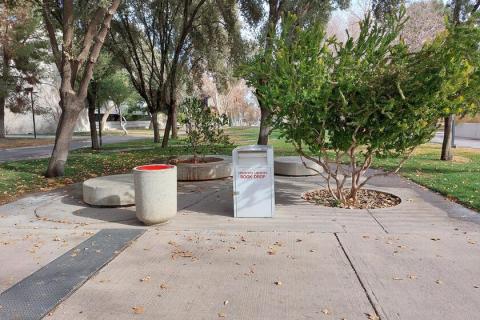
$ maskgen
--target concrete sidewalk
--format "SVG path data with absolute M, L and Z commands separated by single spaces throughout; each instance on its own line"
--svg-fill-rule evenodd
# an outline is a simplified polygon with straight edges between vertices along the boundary
M 0 207 L 0 258 L 2 262 L 1 289 L 5 289 L 102 229 L 117 228 L 142 228 L 148 231 L 58 307 L 46 319 L 347 319 L 419 319 L 477 319 L 480 312 L 480 223 L 478 214 L 401 178 L 395 177 L 373 179 L 371 188 L 392 192 L 402 197 L 402 203 L 394 208 L 370 210 L 349 210 L 316 206 L 301 200 L 300 193 L 319 187 L 320 178 L 276 178 L 276 216 L 272 219 L 233 219 L 231 180 L 179 184 L 179 213 L 169 224 L 145 228 L 135 220 L 134 207 L 101 209 L 84 206 L 78 186 L 45 194 L 34 195 Z

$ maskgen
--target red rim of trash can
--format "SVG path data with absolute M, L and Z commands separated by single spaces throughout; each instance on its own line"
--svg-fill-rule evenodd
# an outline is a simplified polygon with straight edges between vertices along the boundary
M 171 169 L 175 167 L 173 165 L 159 164 L 151 164 L 149 165 L 144 165 L 136 167 L 135 170 L 148 171 L 155 171 L 160 170 Z

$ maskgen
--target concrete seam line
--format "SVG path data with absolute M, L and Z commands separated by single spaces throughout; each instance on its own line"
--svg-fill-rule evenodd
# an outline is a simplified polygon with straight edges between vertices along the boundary
M 355 275 L 361 286 L 368 300 L 376 315 L 378 316 L 379 320 L 382 320 L 382 317 L 386 319 L 389 317 L 384 317 L 384 313 L 380 314 L 379 309 L 378 309 L 376 304 L 373 300 L 363 281 L 360 276 L 353 263 L 352 259 L 351 259 L 343 245 L 338 236 L 338 233 L 334 233 L 334 235 L 342 251 Z M 373 290 L 371 290 L 373 295 L 374 297 L 375 295 L 373 291 Z
M 377 223 L 383 230 L 386 234 L 389 234 L 388 230 L 385 227 L 374 215 L 370 210 L 371 209 L 366 209 L 369 214 Z
M 34 320 L 41 319 L 63 302 L 124 250 L 135 240 L 144 233 L 146 229 L 102 229 L 94 235 L 14 285 L 0 294 L 0 319 L 17 319 Z

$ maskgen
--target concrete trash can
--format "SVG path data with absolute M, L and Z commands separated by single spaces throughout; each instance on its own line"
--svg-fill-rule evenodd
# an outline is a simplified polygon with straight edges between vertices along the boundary
M 177 211 L 177 166 L 161 164 L 151 164 L 135 167 L 133 171 L 135 191 L 136 217 L 145 224 L 148 225 L 163 223 L 174 217 Z

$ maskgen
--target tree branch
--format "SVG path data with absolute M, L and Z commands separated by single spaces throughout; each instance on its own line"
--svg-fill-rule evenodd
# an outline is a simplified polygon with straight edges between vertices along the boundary
M 110 26 L 113 15 L 116 11 L 119 5 L 121 0 L 113 0 L 111 5 L 106 13 L 102 27 L 96 38 L 95 43 L 93 47 L 90 55 L 88 61 L 80 86 L 78 93 L 79 97 L 86 97 L 89 83 L 93 75 L 94 66 L 97 60 L 99 55 Z
M 96 11 L 94 17 L 90 22 L 87 28 L 87 30 L 84 36 L 83 43 L 83 48 L 82 50 L 75 60 L 72 67 L 72 77 L 75 78 L 78 71 L 79 66 L 81 66 L 84 62 L 87 57 L 94 42 L 94 37 L 97 31 L 98 27 L 106 13 L 106 9 L 100 6 Z
M 47 0 L 43 0 L 42 5 L 42 15 L 44 19 L 45 25 L 46 30 L 49 38 L 54 58 L 54 61 L 59 71 L 61 70 L 61 59 L 62 59 L 55 33 L 55 28 L 51 20 L 50 15 L 50 7 L 48 2 L 50 2 Z

